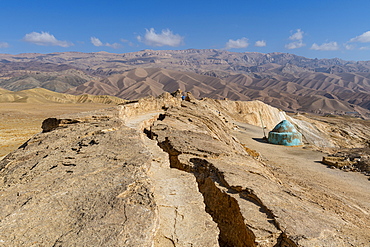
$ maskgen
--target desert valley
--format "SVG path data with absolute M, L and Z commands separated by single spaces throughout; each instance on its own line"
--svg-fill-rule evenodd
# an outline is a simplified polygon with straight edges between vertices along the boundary
M 99 95 L 113 95 L 127 99 L 133 99 L 149 95 L 157 96 L 165 91 L 170 92 L 180 89 L 184 91 L 191 91 L 196 98 L 207 97 L 219 99 L 228 98 L 232 100 L 259 100 L 286 111 L 298 111 L 320 113 L 329 113 L 361 115 L 365 118 L 369 117 L 370 98 L 369 93 L 370 62 L 354 62 L 337 59 L 312 59 L 284 53 L 273 53 L 265 54 L 248 52 L 244 53 L 239 53 L 220 50 L 200 50 L 190 49 L 161 51 L 147 50 L 124 54 L 114 54 L 102 52 L 94 53 L 84 53 L 72 52 L 48 54 L 38 54 L 0 55 L 0 88 L 16 91 L 40 87 L 57 92 L 65 92 L 73 94 L 80 94 L 87 93 Z
M 0 53 L 0 215 L 0 246 L 259 246 L 263 247 L 328 246 L 370 246 L 370 69 L 370 61 L 346 61 L 339 59 L 311 59 L 287 53 L 232 52 L 213 49 L 145 50 L 125 54 L 68 52 L 46 54 L 28 53 L 13 55 Z M 302 136 L 302 143 L 297 146 L 274 145 L 266 141 L 269 132 L 282 120 L 288 120 Z

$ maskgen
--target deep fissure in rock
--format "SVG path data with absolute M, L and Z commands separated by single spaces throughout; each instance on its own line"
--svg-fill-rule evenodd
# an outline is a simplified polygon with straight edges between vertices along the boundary
M 220 246 L 226 247 L 233 246 L 256 246 L 255 241 L 255 237 L 252 231 L 248 228 L 244 222 L 244 218 L 241 213 L 237 200 L 221 190 L 216 184 L 225 188 L 223 180 L 216 168 L 205 159 L 195 158 L 191 158 L 190 161 L 194 166 L 193 174 L 195 175 L 198 185 L 199 190 L 203 195 L 206 206 L 206 211 L 212 216 L 213 220 L 217 223 L 220 230 L 219 242 Z
M 272 224 L 279 230 L 281 230 L 279 223 L 276 221 L 275 216 L 271 211 L 271 210 L 264 205 L 261 200 L 257 197 L 253 191 L 246 189 L 241 191 L 232 189 L 236 192 L 234 193 L 239 193 L 240 197 L 251 202 L 260 207 L 260 211 L 266 215 L 269 220 L 267 221 Z
M 295 244 L 292 240 L 288 238 L 285 232 L 282 232 L 279 237 L 277 241 L 277 244 L 273 246 L 276 247 L 297 247 L 299 246 Z
M 217 224 L 220 231 L 219 238 L 219 246 L 224 247 L 234 246 L 237 247 L 256 246 L 255 237 L 252 231 L 248 229 L 245 223 L 238 204 L 236 200 L 218 188 L 216 184 L 220 179 L 218 178 L 213 166 L 203 159 L 191 159 L 193 166 L 191 167 L 183 164 L 179 161 L 178 157 L 181 153 L 173 148 L 167 136 L 164 142 L 156 142 L 160 148 L 169 154 L 169 159 L 171 168 L 175 168 L 184 171 L 192 173 L 195 177 L 198 184 L 198 188 L 203 196 L 206 207 L 206 212 L 210 214 L 213 219 Z M 147 129 L 143 131 L 150 139 L 155 139 L 156 135 Z
M 217 183 L 224 188 L 228 189 L 228 192 L 238 194 L 244 199 L 254 203 L 259 206 L 261 211 L 268 217 L 270 223 L 274 225 L 278 230 L 282 231 L 274 247 L 297 247 L 293 240 L 288 237 L 285 232 L 281 230 L 279 223 L 276 221 L 275 216 L 270 209 L 266 207 L 263 203 L 256 195 L 253 191 L 254 190 L 237 188 L 230 186 L 224 178 L 223 174 L 211 163 L 204 159 L 198 158 L 191 158 L 190 161 L 194 166 L 193 172 L 197 179 L 198 186 L 205 199 L 205 202 L 207 206 L 215 203 L 216 207 L 219 206 L 218 202 L 211 202 L 216 197 L 220 198 L 224 195 L 228 196 L 225 198 L 224 196 L 223 200 L 228 200 L 232 199 L 233 201 L 229 203 L 229 208 L 222 209 L 226 212 L 227 217 L 228 216 L 237 221 L 232 223 L 235 225 L 244 224 L 244 221 L 238 222 L 239 218 L 237 216 L 233 215 L 234 211 L 230 212 L 226 211 L 232 207 L 240 214 L 240 218 L 244 220 L 243 216 L 241 215 L 238 203 L 234 198 L 221 191 L 216 185 Z M 217 191 L 223 193 L 223 195 L 216 196 L 218 195 L 211 196 L 208 199 L 211 201 L 206 202 L 207 198 L 205 197 L 210 195 L 210 193 L 204 193 L 202 186 L 206 188 L 207 191 L 212 185 L 216 187 Z M 244 246 L 242 245 L 232 245 L 220 241 L 220 246 Z M 205 186 L 203 184 L 210 180 L 211 180 L 213 184 L 209 184 Z M 255 238 L 252 231 L 246 228 L 253 235 L 253 239 Z M 216 214 L 214 215 L 218 216 L 221 214 Z M 218 221 L 214 219 L 215 222 L 218 223 Z M 207 211 L 209 213 L 213 216 L 212 213 Z M 247 245 L 250 246 L 255 246 L 253 245 Z M 227 233 L 228 228 L 226 228 Z

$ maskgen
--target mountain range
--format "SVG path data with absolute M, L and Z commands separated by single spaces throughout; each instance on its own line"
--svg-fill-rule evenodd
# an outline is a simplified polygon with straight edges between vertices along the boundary
M 239 53 L 213 49 L 203 50 L 190 49 L 186 50 L 157 51 L 149 50 L 123 54 L 115 54 L 103 52 L 91 53 L 68 52 L 64 53 L 40 54 L 22 54 L 16 55 L 0 54 L 0 87 L 13 91 L 40 87 L 59 92 L 66 92 L 74 94 L 108 94 L 127 99 L 133 99 L 149 95 L 158 95 L 164 91 L 172 91 L 179 89 L 190 91 L 197 97 L 226 98 L 233 100 L 246 100 L 257 99 L 287 111 L 300 111 L 320 113 L 342 114 L 351 113 L 369 117 L 370 107 L 370 61 L 346 61 L 339 59 L 312 59 L 285 53 Z
M 43 88 L 37 88 L 19 91 L 15 92 L 6 90 L 0 88 L 0 103 L 42 103 L 46 104 L 53 103 L 89 103 L 112 104 L 118 104 L 127 102 L 126 100 L 112 96 L 104 95 L 90 95 L 86 94 L 80 95 L 73 95 L 61 93 L 54 92 Z

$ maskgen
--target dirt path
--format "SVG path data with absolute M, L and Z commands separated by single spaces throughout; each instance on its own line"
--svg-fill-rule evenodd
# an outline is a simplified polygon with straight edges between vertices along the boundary
M 125 125 L 131 128 L 140 129 L 142 124 L 144 124 L 145 126 L 146 121 L 150 120 L 154 118 L 156 119 L 159 115 L 163 113 L 163 111 L 160 111 L 156 112 L 149 112 L 145 114 L 134 116 L 128 117 L 130 118 L 125 119 Z
M 237 123 L 239 130 L 233 131 L 233 135 L 237 137 L 241 143 L 245 144 L 249 148 L 257 151 L 262 155 L 263 161 L 280 181 L 284 185 L 295 191 L 295 196 L 302 198 L 308 199 L 319 205 L 325 210 L 330 210 L 339 215 L 346 221 L 357 226 L 365 231 L 370 231 L 370 182 L 365 175 L 355 172 L 346 172 L 335 169 L 331 169 L 321 163 L 320 164 L 323 154 L 319 152 L 310 150 L 303 147 L 289 147 L 270 144 L 262 141 L 263 134 L 261 128 L 247 124 Z

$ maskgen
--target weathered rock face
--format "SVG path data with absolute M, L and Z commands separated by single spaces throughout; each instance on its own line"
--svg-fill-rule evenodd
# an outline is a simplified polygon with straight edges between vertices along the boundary
M 180 97 L 165 94 L 157 99 L 149 98 L 100 111 L 84 113 L 47 120 L 43 123 L 44 132 L 36 135 L 17 150 L 0 161 L 0 245 L 8 246 L 237 246 L 364 246 L 370 241 L 369 221 L 370 197 L 360 190 L 354 195 L 346 194 L 345 199 L 325 190 L 319 185 L 289 178 L 286 173 L 248 147 L 247 142 L 241 141 L 246 132 L 236 126 L 246 115 L 255 116 L 248 121 L 259 123 L 258 112 L 262 111 L 265 123 L 279 122 L 284 113 L 257 102 L 244 103 L 208 100 L 198 101 L 189 95 L 183 102 Z M 241 110 L 243 117 L 236 117 Z
M 262 126 L 262 124 L 268 129 L 273 129 L 276 124 L 281 121 L 286 119 L 287 117 L 285 112 L 266 104 L 265 104 L 258 100 L 254 101 L 241 101 L 217 100 L 206 98 L 204 101 L 208 108 L 213 109 L 213 108 L 223 115 L 230 117 L 229 121 L 238 121 L 247 123 L 253 125 L 258 126 Z M 262 128 L 261 131 L 262 134 Z
M 150 137 L 157 140 L 158 144 L 169 156 L 171 167 L 193 174 L 197 181 L 199 189 L 203 196 L 207 211 L 218 225 L 220 231 L 219 242 L 221 246 L 325 246 L 329 244 L 334 246 L 349 245 L 339 238 L 337 233 L 347 226 L 341 215 L 331 211 L 323 211 L 320 205 L 303 195 L 297 196 L 297 187 L 282 184 L 264 164 L 255 160 L 242 147 L 236 138 L 231 135 L 230 129 L 226 128 L 228 120 L 215 114 L 200 103 L 193 103 L 183 102 L 182 109 L 174 108 L 168 110 L 162 120 L 156 122 L 147 132 Z M 356 237 L 357 243 L 367 243 L 369 236 L 362 238 L 358 236 L 364 233 L 358 233 Z M 353 229 L 358 229 L 356 225 Z
M 3 159 L 0 164 L 1 191 L 0 246 L 171 246 L 175 245 L 180 246 L 216 246 L 218 242 L 218 230 L 216 225 L 205 211 L 202 197 L 197 191 L 195 179 L 172 170 L 169 166 L 164 166 L 168 160 L 166 155 L 156 145 L 150 144 L 142 131 L 138 131 L 153 115 L 158 117 L 160 109 L 176 103 L 176 99 L 167 96 L 168 100 L 163 99 L 153 100 L 148 108 L 143 107 L 152 99 L 143 100 L 130 106 L 121 106 L 101 111 L 78 114 L 60 119 L 46 119 L 43 124 L 44 132 L 35 136 L 16 151 Z M 142 109 L 157 110 L 136 122 L 129 119 L 137 113 L 137 104 L 141 105 Z M 159 177 L 169 175 L 164 179 Z M 150 152 L 157 152 L 155 156 Z
M 149 246 L 153 239 L 152 233 L 155 229 L 156 215 L 156 207 L 153 198 L 152 185 L 146 173 L 150 166 L 150 154 L 143 152 L 144 148 L 142 143 L 138 140 L 136 131 L 122 125 L 121 120 L 113 119 L 99 119 L 86 123 L 73 124 L 65 128 L 58 129 L 48 133 L 39 133 L 16 152 L 6 157 L 1 163 L 1 231 L 1 244 L 7 246 Z
M 295 125 L 300 133 L 301 132 L 306 143 L 309 143 L 318 147 L 329 148 L 358 148 L 369 147 L 370 131 L 370 121 L 353 118 L 339 117 L 327 116 L 329 117 L 307 116 L 298 114 L 293 117 L 288 117 L 286 118 Z

